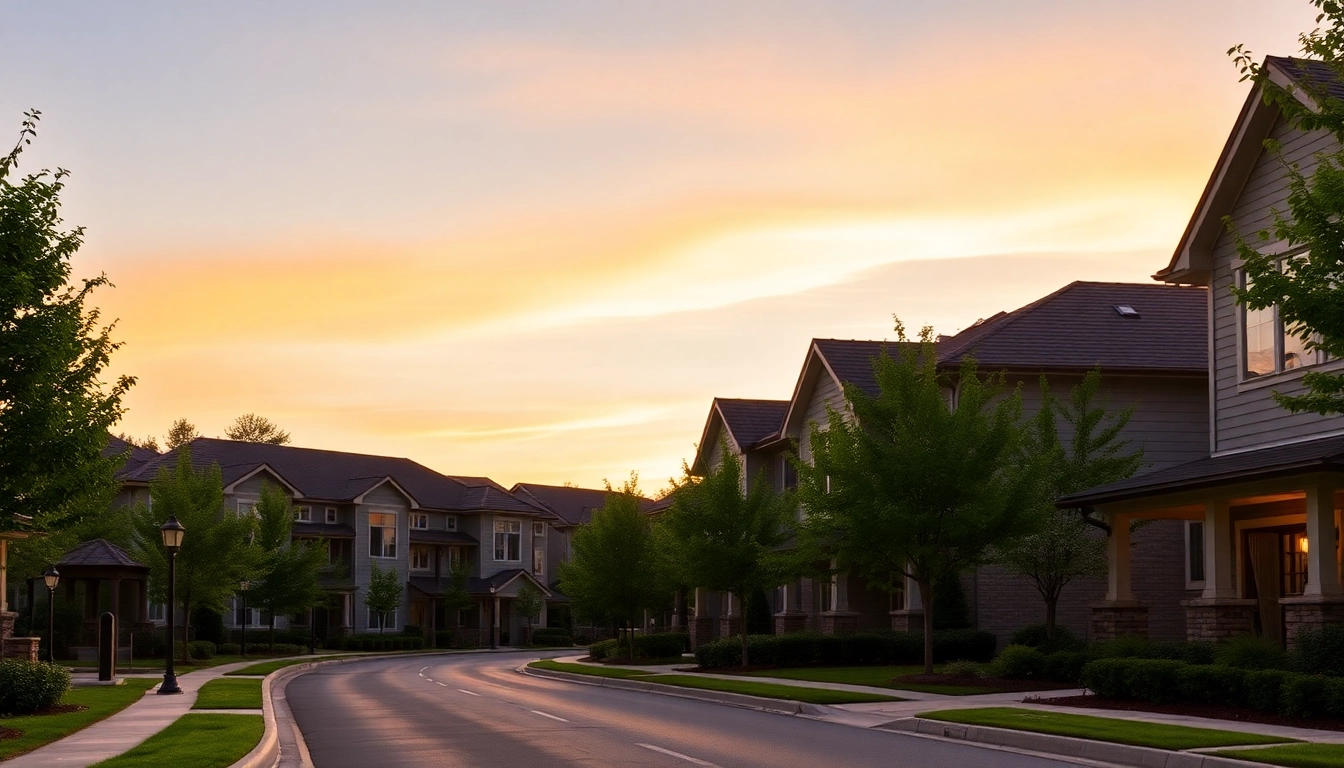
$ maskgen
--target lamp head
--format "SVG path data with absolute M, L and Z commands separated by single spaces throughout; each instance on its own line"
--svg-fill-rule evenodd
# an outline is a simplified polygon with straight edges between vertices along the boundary
M 174 553 L 181 546 L 185 531 L 184 527 L 177 520 L 175 516 L 171 516 L 160 528 L 164 546 L 170 553 Z
M 49 590 L 54 590 L 59 583 L 60 575 L 56 568 L 52 566 L 45 571 L 43 575 L 44 582 Z

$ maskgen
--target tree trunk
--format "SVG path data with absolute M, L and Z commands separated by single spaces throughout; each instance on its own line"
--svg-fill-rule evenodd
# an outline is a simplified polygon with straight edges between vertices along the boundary
M 1058 596 L 1046 597 L 1046 614 L 1045 627 L 1047 640 L 1053 641 L 1055 634 Z
M 629 661 L 633 664 L 635 660 L 634 638 L 633 629 L 633 622 L 627 618 L 626 632 L 627 630 L 627 638 L 629 645 Z
M 746 604 L 745 593 L 737 595 L 742 610 L 741 623 L 741 665 L 744 669 L 749 666 L 748 635 L 748 630 L 746 616 Z
M 269 652 L 274 655 L 275 649 L 275 615 L 272 611 L 270 618 L 268 627 L 269 631 L 268 641 L 269 643 Z
M 924 674 L 933 674 L 933 612 L 934 608 L 933 601 L 933 580 L 927 577 L 917 581 L 924 610 L 923 616 L 924 652 Z

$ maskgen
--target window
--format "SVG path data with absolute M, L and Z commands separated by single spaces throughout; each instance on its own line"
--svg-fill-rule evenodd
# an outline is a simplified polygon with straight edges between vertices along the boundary
M 462 553 L 460 548 L 456 547 L 448 548 L 448 565 L 449 569 L 458 567 L 462 562 Z
M 1248 380 L 1316 364 L 1325 361 L 1321 353 L 1307 348 L 1307 339 L 1303 338 L 1301 325 L 1285 326 L 1278 315 L 1277 307 L 1273 306 L 1261 309 L 1251 309 L 1242 305 L 1241 309 L 1242 331 L 1242 377 Z M 1253 284 L 1243 274 L 1239 277 L 1244 287 L 1249 289 Z
M 253 608 L 248 608 L 245 613 L 242 608 L 243 601 L 239 598 L 234 598 L 233 602 L 232 619 L 233 626 L 241 627 L 245 625 L 250 628 L 259 626 L 263 623 L 262 618 L 262 613 L 259 609 Z
M 422 545 L 412 545 L 410 548 L 410 568 L 413 570 L 427 571 L 431 569 L 431 551 L 430 547 Z
M 1295 596 L 1303 594 L 1308 577 L 1308 543 L 1305 531 L 1285 534 L 1281 535 L 1283 572 L 1282 577 L 1283 596 Z
M 395 628 L 397 625 L 397 610 L 381 614 L 370 609 L 368 612 L 366 625 L 367 629 L 374 630 L 390 627 Z M 380 625 L 380 617 L 383 619 Z
M 239 517 L 250 515 L 256 517 L 257 513 L 256 509 L 257 505 L 257 501 L 251 501 L 239 499 L 237 502 L 237 513 Z
M 307 523 L 312 522 L 312 515 L 311 506 L 298 506 L 294 507 L 294 520 L 297 522 L 302 522 Z
M 427 530 L 429 526 L 428 523 L 428 515 L 424 513 L 411 513 L 409 517 L 409 527 L 413 529 L 422 530 Z
M 338 521 L 338 510 L 334 507 L 327 507 L 325 510 L 325 519 L 327 524 L 336 524 Z
M 456 515 L 447 515 L 445 518 L 445 530 L 452 531 L 458 530 L 458 520 Z
M 161 603 L 151 603 L 149 607 L 149 617 L 150 621 L 166 621 L 166 617 L 165 604 Z
M 391 558 L 396 558 L 396 515 L 389 513 L 369 513 L 370 546 L 370 556 L 374 557 Z
M 545 557 L 545 549 L 537 547 L 533 551 L 533 555 L 532 574 L 539 577 L 544 575 Z
M 521 522 L 515 521 L 500 520 L 495 522 L 494 531 L 494 561 L 521 562 Z
M 1201 521 L 1188 521 L 1187 526 L 1187 567 L 1188 580 L 1191 584 L 1205 582 L 1205 574 L 1204 531 L 1205 523 Z
M 905 590 L 906 582 L 905 577 L 900 574 L 892 574 L 891 581 L 891 589 L 889 593 L 889 611 L 901 611 L 906 609 L 906 597 Z
M 540 522 L 534 522 L 532 526 L 532 533 L 533 537 L 544 537 L 546 525 Z

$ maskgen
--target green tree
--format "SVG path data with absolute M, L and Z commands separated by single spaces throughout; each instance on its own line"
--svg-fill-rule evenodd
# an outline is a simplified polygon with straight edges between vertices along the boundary
M 290 434 L 282 429 L 265 417 L 252 413 L 246 413 L 236 418 L 224 432 L 230 440 L 259 443 L 266 443 L 278 445 L 285 445 L 291 442 Z
M 544 595 L 537 589 L 530 584 L 524 584 L 518 591 L 513 601 L 513 609 L 519 616 L 525 620 L 525 628 L 526 636 L 524 640 L 524 644 L 530 644 L 533 624 L 545 605 Z
M 116 437 L 132 446 L 147 449 L 156 452 L 160 452 L 160 448 L 157 439 L 153 435 L 148 435 L 142 438 L 134 436 L 124 432 L 117 432 Z
M 371 569 L 369 583 L 365 591 L 364 603 L 369 611 L 377 615 L 380 635 L 384 631 L 387 614 L 394 612 L 400 607 L 404 587 L 394 565 L 385 570 L 380 568 L 377 562 L 371 562 Z
M 123 457 L 103 455 L 110 429 L 123 415 L 122 398 L 135 380 L 124 375 L 108 386 L 102 379 L 111 354 L 121 345 L 111 339 L 112 326 L 101 326 L 98 309 L 85 306 L 94 290 L 109 283 L 105 275 L 71 284 L 71 259 L 82 244 L 83 228 L 63 229 L 60 208 L 67 170 L 43 171 L 15 180 L 11 178 L 22 152 L 35 134 L 40 112 L 27 112 L 16 147 L 0 160 L 0 356 L 6 361 L 0 372 L 0 532 L 23 527 L 40 531 L 57 531 L 78 522 L 84 515 L 105 509 L 116 490 L 115 474 Z
M 1344 102 L 1333 89 L 1344 79 L 1344 5 L 1336 0 L 1312 0 L 1320 12 L 1316 20 L 1327 24 L 1300 37 L 1304 57 L 1320 62 L 1331 75 L 1299 77 L 1291 89 L 1279 85 L 1242 45 L 1229 50 L 1244 76 L 1263 88 L 1267 100 L 1277 106 L 1294 127 L 1305 131 L 1324 130 L 1333 134 L 1337 148 L 1316 155 L 1316 168 L 1308 174 L 1295 162 L 1284 162 L 1290 184 L 1286 211 L 1274 209 L 1272 226 L 1244 238 L 1229 217 L 1224 222 L 1235 239 L 1246 279 L 1246 286 L 1232 288 L 1238 302 L 1253 310 L 1275 307 L 1286 334 L 1301 340 L 1309 352 L 1321 351 L 1336 359 L 1344 358 Z M 1312 370 L 1302 376 L 1305 391 L 1300 394 L 1273 393 L 1277 403 L 1293 412 L 1312 412 L 1324 415 L 1344 413 L 1344 372 Z M 1287 241 L 1290 255 L 1284 257 L 1257 249 L 1270 241 Z M 1267 139 L 1266 148 L 1278 154 L 1280 146 Z
M 165 445 L 170 451 L 188 444 L 193 440 L 201 436 L 196 427 L 185 418 L 178 418 L 172 424 L 165 438 Z
M 570 558 L 559 566 L 559 582 L 561 591 L 572 598 L 575 613 L 589 621 L 634 624 L 644 609 L 656 609 L 668 603 L 671 590 L 666 581 L 652 523 L 642 510 L 643 499 L 638 489 L 637 478 L 633 475 L 619 490 L 607 484 L 608 492 L 603 508 L 594 512 L 589 523 L 577 529 L 572 537 Z
M 850 384 L 844 391 L 853 418 L 831 409 L 825 429 L 813 424 L 811 436 L 814 464 L 798 464 L 808 537 L 831 549 L 842 567 L 849 567 L 875 588 L 890 590 L 893 573 L 915 580 L 924 606 L 924 669 L 931 674 L 935 584 L 986 561 L 991 546 L 1029 532 L 1031 503 L 1036 499 L 1039 468 L 1023 456 L 1019 393 L 1005 393 L 1003 375 L 982 376 L 968 358 L 954 376 L 939 373 L 931 328 L 924 328 L 918 344 L 908 343 L 898 321 L 897 359 L 884 352 L 873 363 L 879 392 L 875 397 Z M 948 395 L 955 383 L 957 397 L 954 409 Z
M 801 552 L 794 544 L 794 512 L 797 506 L 791 494 L 776 494 L 761 477 L 746 479 L 741 459 L 724 441 L 721 462 L 702 477 L 695 477 L 685 464 L 683 478 L 675 486 L 672 505 L 663 516 L 670 558 L 682 583 L 705 589 L 730 593 L 736 599 L 743 618 L 741 629 L 741 666 L 749 665 L 745 609 L 755 592 L 771 589 L 802 573 Z
M 1040 462 L 1044 474 L 1043 495 L 1036 509 L 1040 519 L 1037 530 L 998 549 L 1000 562 L 1011 571 L 1026 576 L 1041 595 L 1046 607 L 1045 623 L 1048 638 L 1054 639 L 1058 601 L 1064 588 L 1076 578 L 1107 573 L 1106 541 L 1081 509 L 1055 509 L 1054 500 L 1061 496 L 1128 478 L 1143 465 L 1143 448 L 1133 449 L 1121 436 L 1133 413 L 1133 407 L 1112 414 L 1101 396 L 1101 372 L 1093 369 L 1072 389 L 1067 403 L 1053 395 L 1044 376 L 1040 380 L 1042 407 L 1028 425 L 1026 450 Z M 1061 440 L 1061 432 L 1067 434 L 1067 442 Z
M 320 582 L 321 573 L 329 566 L 326 542 L 294 541 L 292 537 L 294 514 L 289 498 L 280 487 L 264 482 L 257 507 L 258 533 L 254 540 L 257 583 L 252 592 L 252 605 L 269 613 L 269 641 L 273 651 L 276 616 L 301 613 L 321 603 L 325 597 Z
M 131 513 L 134 532 L 132 550 L 139 561 L 150 568 L 151 591 L 156 600 L 166 602 L 168 561 L 162 545 L 160 526 L 174 516 L 186 530 L 176 559 L 176 597 L 185 617 L 190 617 L 197 606 L 221 613 L 241 581 L 254 575 L 255 560 L 250 542 L 257 530 L 257 520 L 250 515 L 238 515 L 225 510 L 221 471 L 217 463 L 203 469 L 192 466 L 190 449 L 180 451 L 175 467 L 162 467 L 150 484 L 151 505 L 138 505 Z
M 440 595 L 440 600 L 446 618 L 459 616 L 461 611 L 473 608 L 476 604 L 476 599 L 471 596 L 467 589 L 470 571 L 463 560 L 459 560 L 451 564 L 448 576 Z M 452 627 L 457 626 L 458 621 L 452 621 Z

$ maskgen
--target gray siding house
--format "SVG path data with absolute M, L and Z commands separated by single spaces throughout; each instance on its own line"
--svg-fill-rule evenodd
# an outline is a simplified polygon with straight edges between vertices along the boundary
M 1099 367 L 1110 406 L 1136 409 L 1123 437 L 1143 450 L 1148 469 L 1173 466 L 1206 454 L 1207 421 L 1206 292 L 1201 288 L 1137 284 L 1075 282 L 1018 310 L 995 314 L 958 334 L 938 339 L 939 366 L 953 373 L 965 356 L 975 357 L 982 371 L 1004 371 L 1010 387 L 1021 384 L 1026 418 L 1040 409 L 1038 381 L 1044 375 L 1054 393 L 1064 396 L 1088 371 Z M 811 343 L 792 397 L 787 401 L 714 400 L 693 468 L 701 473 L 718 461 L 722 444 L 739 453 L 751 474 L 782 490 L 796 482 L 788 458 L 795 450 L 800 461 L 810 462 L 812 426 L 824 429 L 830 409 L 846 415 L 845 384 L 876 395 L 873 360 L 895 346 L 881 341 L 818 339 Z M 849 573 L 824 582 L 805 578 L 780 588 L 772 598 L 777 631 L 809 630 L 836 632 L 892 627 L 902 629 L 918 627 L 923 617 L 916 587 L 906 584 L 894 592 L 874 590 Z M 1135 586 L 1152 604 L 1154 636 L 1173 638 L 1185 636 L 1180 560 L 1185 534 L 1179 523 L 1146 526 L 1136 536 L 1135 557 L 1144 563 Z M 1027 579 L 986 566 L 964 575 L 963 583 L 974 625 L 1006 639 L 1015 629 L 1044 619 L 1044 605 Z M 1071 583 L 1061 599 L 1059 620 L 1082 637 L 1090 634 L 1090 605 L 1105 595 L 1102 579 Z M 740 612 L 726 598 L 699 593 L 693 627 L 701 641 L 725 630 Z M 771 431 L 763 424 L 777 418 Z
M 1168 265 L 1154 277 L 1172 285 L 1209 286 L 1208 435 L 1202 458 L 1063 499 L 1062 504 L 1095 506 L 1112 525 L 1111 565 L 1105 601 L 1096 611 L 1098 624 L 1142 631 L 1151 621 L 1152 606 L 1133 585 L 1140 567 L 1132 562 L 1125 540 L 1128 520 L 1149 519 L 1186 528 L 1187 547 L 1182 560 L 1184 580 L 1194 591 L 1184 605 L 1189 639 L 1217 639 L 1251 631 L 1290 645 L 1301 626 L 1344 622 L 1344 592 L 1341 588 L 1338 528 L 1344 479 L 1344 417 L 1287 412 L 1274 402 L 1273 392 L 1299 393 L 1305 371 L 1339 369 L 1344 363 L 1304 349 L 1302 340 L 1287 332 L 1273 308 L 1253 312 L 1237 305 L 1229 289 L 1244 280 L 1234 239 L 1223 218 L 1250 242 L 1272 222 L 1272 210 L 1287 211 L 1288 179 L 1285 161 L 1310 175 L 1318 153 L 1339 149 L 1330 134 L 1295 129 L 1257 88 L 1250 93 L 1188 225 Z M 1273 82 L 1290 89 L 1307 78 L 1343 93 L 1329 67 L 1309 61 L 1271 57 L 1264 64 Z M 1262 252 L 1289 260 L 1304 252 L 1285 242 L 1262 243 Z M 1265 148 L 1266 138 L 1279 145 L 1279 156 Z

